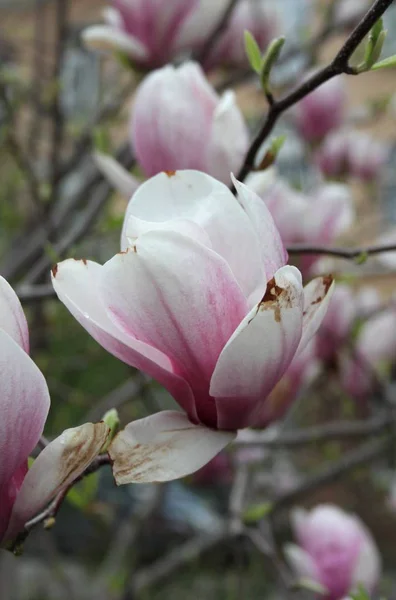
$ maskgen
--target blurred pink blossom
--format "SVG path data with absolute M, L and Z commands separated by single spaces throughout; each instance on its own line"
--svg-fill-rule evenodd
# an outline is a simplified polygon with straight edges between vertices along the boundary
M 285 547 L 285 552 L 287 559 L 297 576 L 311 579 L 324 587 L 327 592 L 322 598 L 326 600 L 341 600 L 348 593 L 356 590 L 359 585 L 363 585 L 368 592 L 372 593 L 379 580 L 381 569 L 381 559 L 373 538 L 364 524 L 354 515 L 349 515 L 337 507 L 329 504 L 323 504 L 310 511 L 295 509 L 292 513 L 292 526 L 298 545 L 288 543 Z
M 317 142 L 321 140 L 332 131 L 338 129 L 342 124 L 344 120 L 346 101 L 346 96 L 345 81 L 342 76 L 338 76 L 331 79 L 306 96 L 299 102 L 295 106 L 292 112 L 295 125 L 300 135 L 308 142 Z
M 227 91 L 220 98 L 206 78 L 199 65 L 189 62 L 178 68 L 167 66 L 150 74 L 138 88 L 133 107 L 131 126 L 131 141 L 138 161 L 147 177 L 162 171 L 193 168 L 210 174 L 224 182 L 230 183 L 230 171 L 237 171 L 241 165 L 248 147 L 248 133 L 242 114 L 236 104 L 233 92 Z
M 141 66 L 153 68 L 161 66 L 170 61 L 177 50 L 180 31 L 184 22 L 191 12 L 198 4 L 200 0 L 113 0 L 113 7 L 109 7 L 105 12 L 106 25 L 89 26 L 83 33 L 83 39 L 86 45 L 94 49 L 119 51 L 126 54 L 136 63 Z
M 396 361 L 396 307 L 392 306 L 372 316 L 364 322 L 360 329 L 355 342 L 353 355 L 345 358 L 341 365 L 341 375 L 344 388 L 352 396 L 359 399 L 366 398 L 375 390 L 376 379 L 381 376 L 382 371 Z
M 331 278 L 316 278 L 303 289 L 300 272 L 295 267 L 285 266 L 287 255 L 271 216 L 263 201 L 245 186 L 234 180 L 238 194 L 236 198 L 223 183 L 195 170 L 159 174 L 141 185 L 128 205 L 122 243 L 122 251 L 102 266 L 90 261 L 65 260 L 53 270 L 53 285 L 60 299 L 95 339 L 114 355 L 158 380 L 174 397 L 185 413 L 166 411 L 132 423 L 116 437 L 109 449 L 117 482 L 170 480 L 189 474 L 203 466 L 235 437 L 237 430 L 260 422 L 266 411 L 266 398 L 288 368 L 297 352 L 302 351 L 319 327 L 330 297 Z
M 354 177 L 363 181 L 371 181 L 379 176 L 388 158 L 389 152 L 388 145 L 383 142 L 376 140 L 369 135 L 365 133 L 353 130 L 344 129 L 333 133 L 327 138 L 319 149 L 316 155 L 316 163 L 326 177 L 337 178 Z
M 29 334 L 25 316 L 16 294 L 6 281 L 0 277 L 0 402 L 2 418 L 0 424 L 0 449 L 1 457 L 0 480 L 0 542 L 12 539 L 23 527 L 25 523 L 35 515 L 60 491 L 67 487 L 74 479 L 80 475 L 100 450 L 108 435 L 108 427 L 102 423 L 97 425 L 87 424 L 77 428 L 67 430 L 47 446 L 39 455 L 32 466 L 28 471 L 28 457 L 37 444 L 42 433 L 50 405 L 50 398 L 46 382 L 41 372 L 29 356 Z

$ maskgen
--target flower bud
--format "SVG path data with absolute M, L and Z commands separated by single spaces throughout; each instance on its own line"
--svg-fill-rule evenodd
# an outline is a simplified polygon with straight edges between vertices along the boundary
M 198 64 L 190 62 L 178 68 L 167 66 L 150 74 L 139 87 L 136 94 L 131 124 L 131 141 L 137 158 L 147 177 L 162 171 L 173 171 L 179 169 L 196 169 L 208 173 L 225 182 L 230 184 L 230 172 L 239 170 L 248 147 L 248 132 L 241 113 L 235 102 L 233 92 L 227 91 L 220 98 L 206 78 Z
M 297 576 L 305 579 L 309 579 L 325 588 L 327 592 L 326 600 L 341 600 L 349 593 L 355 591 L 361 584 L 370 594 L 378 582 L 380 576 L 381 564 L 380 556 L 371 534 L 359 518 L 353 515 L 349 515 L 337 507 L 329 504 L 323 504 L 310 511 L 295 509 L 292 513 L 292 527 L 298 544 L 286 544 L 285 551 L 287 559 Z

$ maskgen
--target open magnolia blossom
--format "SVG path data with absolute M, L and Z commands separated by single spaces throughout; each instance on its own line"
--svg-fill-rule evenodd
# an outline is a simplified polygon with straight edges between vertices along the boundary
M 185 20 L 193 9 L 198 4 L 200 0 L 113 0 L 113 6 L 106 9 L 104 13 L 106 24 L 91 26 L 84 30 L 82 37 L 87 46 L 94 49 L 116 51 L 124 53 L 140 66 L 153 68 L 165 64 L 171 60 L 177 50 L 180 31 Z
M 94 424 L 90 423 L 65 431 L 41 452 L 28 471 L 28 457 L 37 444 L 42 433 L 50 405 L 50 398 L 46 382 L 41 372 L 29 356 L 29 333 L 24 313 L 15 293 L 6 281 L 0 277 L 0 404 L 2 417 L 0 427 L 0 544 L 12 539 L 23 527 L 25 523 L 43 509 L 56 494 L 66 488 L 77 477 L 81 474 L 99 452 L 108 435 L 108 428 L 104 423 Z
M 287 559 L 297 576 L 310 579 L 324 588 L 324 594 L 320 596 L 325 600 L 341 600 L 349 593 L 357 590 L 358 586 L 362 585 L 368 592 L 372 593 L 380 577 L 381 565 L 380 556 L 370 532 L 356 515 L 348 515 L 336 506 L 325 504 L 318 506 L 309 512 L 302 509 L 295 509 L 292 513 L 292 526 L 298 545 L 288 543 L 285 547 L 285 554 Z
M 122 251 L 102 266 L 88 260 L 66 260 L 53 267 L 52 281 L 59 298 L 94 338 L 112 354 L 156 379 L 171 393 L 184 412 L 165 411 L 131 423 L 116 436 L 109 449 L 117 483 L 169 480 L 183 476 L 200 468 L 232 440 L 238 430 L 260 422 L 268 395 L 285 372 L 296 353 L 305 347 L 316 331 L 326 311 L 333 280 L 328 277 L 317 278 L 303 288 L 299 269 L 286 265 L 287 254 L 265 203 L 244 185 L 236 181 L 237 197 L 222 183 L 203 173 L 195 171 L 178 171 L 158 174 L 140 186 L 128 205 L 122 237 Z
M 239 170 L 248 147 L 249 141 L 247 128 L 242 114 L 237 105 L 233 91 L 226 91 L 220 98 L 205 76 L 198 63 L 188 62 L 177 68 L 169 65 L 153 72 L 138 87 L 132 108 L 131 129 L 131 143 L 137 160 L 145 175 L 149 177 L 163 171 L 182 169 L 195 169 L 203 171 L 230 185 L 230 172 Z M 112 184 L 129 199 L 138 186 L 138 181 L 111 157 L 103 154 L 96 154 L 96 162 L 103 173 Z

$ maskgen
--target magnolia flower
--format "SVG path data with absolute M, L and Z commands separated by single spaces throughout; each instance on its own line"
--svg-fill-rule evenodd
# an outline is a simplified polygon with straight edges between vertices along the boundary
M 238 0 L 226 27 L 219 36 L 204 62 L 206 69 L 222 65 L 227 65 L 240 68 L 249 66 L 244 44 L 244 33 L 247 29 L 255 38 L 260 48 L 264 51 L 272 38 L 276 36 L 278 25 L 277 10 L 264 0 L 258 0 L 254 2 L 250 0 Z M 180 45 L 187 49 L 192 47 L 198 52 L 207 44 L 207 40 L 219 23 L 228 5 L 228 0 L 201 0 L 184 23 L 180 37 Z
M 86 45 L 92 49 L 119 51 L 128 55 L 133 61 L 139 65 L 152 68 L 160 66 L 170 61 L 177 50 L 179 34 L 183 23 L 197 4 L 199 0 L 113 0 L 113 7 L 106 10 L 104 15 L 107 24 L 88 27 L 82 34 L 83 39 Z
M 136 157 L 145 175 L 149 177 L 163 171 L 173 171 L 179 169 L 195 169 L 203 171 L 228 184 L 230 183 L 230 172 L 239 170 L 249 145 L 249 136 L 242 114 L 236 104 L 233 91 L 227 91 L 220 98 L 206 78 L 198 63 L 188 62 L 177 68 L 169 65 L 150 74 L 138 88 L 134 102 L 131 123 L 131 143 Z M 129 199 L 140 183 L 111 157 L 101 154 L 96 154 L 96 161 L 100 169 L 110 182 L 119 191 Z
M 379 580 L 381 568 L 381 560 L 374 541 L 370 533 L 357 516 L 347 514 L 337 507 L 325 504 L 318 506 L 309 512 L 302 509 L 295 509 L 292 513 L 292 525 L 298 544 L 286 544 L 285 553 L 289 563 L 298 576 L 310 579 L 324 587 L 327 593 L 322 597 L 326 600 L 340 600 L 350 592 L 355 591 L 358 586 L 362 585 L 371 593 Z
M 29 335 L 25 316 L 16 294 L 4 279 L 0 277 L 0 404 L 2 416 L 0 430 L 0 448 L 1 456 L 0 481 L 0 543 L 11 539 L 23 528 L 24 524 L 41 510 L 56 494 L 66 488 L 77 477 L 81 474 L 99 452 L 108 435 L 108 427 L 102 423 L 94 425 L 90 423 L 65 431 L 41 452 L 28 471 L 28 457 L 37 444 L 42 433 L 50 405 L 49 392 L 43 375 L 29 356 Z
M 201 172 L 182 171 L 174 173 L 161 173 L 141 185 L 130 201 L 123 232 L 122 251 L 102 266 L 91 261 L 65 260 L 53 269 L 53 284 L 58 297 L 97 341 L 114 355 L 158 380 L 173 396 L 184 412 L 165 411 L 132 423 L 116 436 L 109 449 L 117 483 L 170 480 L 189 474 L 205 464 L 234 438 L 237 430 L 259 422 L 268 395 L 288 367 L 296 353 L 304 348 L 319 326 L 327 306 L 332 279 L 327 277 L 315 279 L 303 289 L 300 272 L 295 267 L 285 266 L 287 255 L 271 217 L 263 202 L 245 186 L 236 181 L 237 199 L 224 184 Z
M 325 176 L 336 178 L 355 177 L 364 181 L 369 181 L 378 177 L 382 169 L 388 158 L 389 150 L 387 145 L 383 142 L 375 140 L 369 135 L 362 132 L 350 130 L 340 130 L 332 134 L 326 139 L 316 155 L 316 162 Z
M 295 126 L 302 137 L 309 142 L 316 142 L 321 140 L 332 131 L 340 127 L 344 121 L 345 103 L 346 99 L 345 82 L 342 76 L 338 76 L 331 79 L 306 96 L 293 107 L 293 115 Z

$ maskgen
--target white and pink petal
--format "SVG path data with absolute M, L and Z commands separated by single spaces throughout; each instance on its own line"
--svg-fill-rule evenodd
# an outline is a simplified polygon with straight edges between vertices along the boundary
M 181 478 L 198 470 L 206 464 L 234 439 L 236 434 L 232 432 L 218 431 L 192 424 L 184 414 L 174 411 L 164 411 L 136 421 L 131 423 L 115 437 L 109 448 L 109 452 L 113 465 L 113 474 L 118 485 L 134 483 L 163 482 Z

